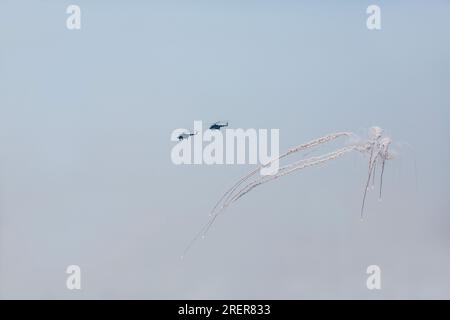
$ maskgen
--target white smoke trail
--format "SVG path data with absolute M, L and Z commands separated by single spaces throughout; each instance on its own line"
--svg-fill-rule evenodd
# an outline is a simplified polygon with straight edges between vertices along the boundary
M 184 256 L 199 237 L 204 237 L 220 214 L 229 206 L 238 200 L 258 186 L 300 170 L 325 163 L 339 158 L 348 153 L 355 151 L 365 154 L 369 153 L 368 174 L 362 199 L 361 212 L 361 220 L 363 216 L 364 209 L 367 192 L 371 178 L 373 177 L 373 184 L 375 184 L 376 163 L 381 162 L 380 186 L 379 197 L 381 197 L 384 170 L 386 160 L 392 159 L 392 155 L 389 151 L 389 147 L 391 143 L 391 139 L 387 137 L 383 137 L 383 130 L 378 127 L 371 127 L 369 134 L 369 139 L 365 142 L 353 144 L 323 155 L 302 159 L 296 162 L 281 167 L 275 175 L 263 176 L 239 188 L 242 184 L 251 178 L 261 169 L 292 154 L 327 143 L 343 136 L 349 137 L 355 135 L 350 132 L 340 132 L 327 135 L 290 149 L 285 153 L 265 164 L 259 166 L 254 170 L 239 179 L 231 188 L 227 190 L 217 202 L 210 213 L 210 219 L 200 230 L 187 246 L 184 252 Z

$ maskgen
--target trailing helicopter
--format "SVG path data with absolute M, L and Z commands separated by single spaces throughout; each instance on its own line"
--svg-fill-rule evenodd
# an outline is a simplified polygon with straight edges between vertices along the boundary
M 181 134 L 177 137 L 178 141 L 181 141 L 197 134 L 199 133 L 196 131 L 194 132 L 186 132 Z

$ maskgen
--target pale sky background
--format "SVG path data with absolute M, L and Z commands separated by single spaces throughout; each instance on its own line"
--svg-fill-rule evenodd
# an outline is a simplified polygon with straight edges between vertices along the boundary
M 450 1 L 207 1 L 0 1 L 0 298 L 149 298 L 153 299 L 196 298 L 265 298 L 269 299 L 336 298 L 387 299 L 408 298 L 450 298 L 450 202 L 449 191 L 450 135 Z M 376 192 L 369 193 L 365 221 L 360 223 L 359 214 L 367 161 L 356 153 L 322 167 L 304 171 L 259 188 L 231 207 L 217 222 L 206 239 L 198 243 L 184 260 L 179 259 L 185 246 L 206 220 L 209 210 L 227 187 L 253 166 L 174 166 L 170 159 L 170 134 L 175 128 L 192 126 L 195 119 L 210 122 L 227 119 L 233 128 L 279 128 L 281 151 L 333 131 L 348 130 L 364 135 L 370 125 L 382 126 L 393 139 L 397 157 L 386 165 L 383 202 L 377 202 Z M 366 7 L 376 2 L 382 9 L 382 31 L 369 31 L 366 27 Z M 82 291 L 67 291 L 65 268 L 72 263 L 82 268 Z M 382 269 L 382 291 L 369 291 L 366 287 L 366 268 L 373 263 Z M 67 5 L 79 4 L 82 11 L 82 30 L 66 30 Z

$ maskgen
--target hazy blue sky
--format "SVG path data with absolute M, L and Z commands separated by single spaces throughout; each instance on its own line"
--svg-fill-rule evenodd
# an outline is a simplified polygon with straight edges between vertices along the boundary
M 0 1 L 0 298 L 446 298 L 450 298 L 450 203 L 448 191 L 450 152 L 450 1 L 211 1 Z M 369 193 L 365 221 L 360 223 L 359 210 L 368 160 L 353 154 L 321 168 L 312 168 L 256 189 L 224 213 L 206 239 L 195 246 L 185 260 L 179 260 L 183 249 L 207 218 L 208 211 L 226 188 L 253 166 L 174 166 L 170 159 L 170 134 L 175 128 L 192 126 L 194 120 L 212 121 L 227 119 L 233 128 L 279 128 L 281 151 L 332 131 L 349 130 L 364 135 L 371 125 L 383 127 L 392 138 L 397 157 L 386 165 L 383 202 L 377 202 L 375 192 Z M 67 291 L 65 267 L 74 263 L 82 268 L 82 291 Z M 382 291 L 370 291 L 365 287 L 367 265 L 378 264 L 382 270 Z M 366 7 L 373 3 L 381 6 L 382 31 L 369 31 L 366 27 Z M 78 31 L 66 30 L 67 5 L 78 4 L 82 11 L 82 28 Z M 415 154 L 417 175 L 413 171 Z

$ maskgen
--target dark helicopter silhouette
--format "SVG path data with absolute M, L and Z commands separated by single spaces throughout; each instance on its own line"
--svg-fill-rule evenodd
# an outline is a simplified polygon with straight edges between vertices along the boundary
M 181 141 L 185 139 L 187 139 L 192 136 L 196 135 L 199 132 L 186 132 L 188 133 L 183 133 L 181 134 L 177 137 L 179 141 Z
M 227 122 L 223 122 L 219 121 L 217 122 L 216 122 L 209 127 L 209 130 L 219 130 L 223 127 L 227 127 L 228 125 L 228 120 Z

